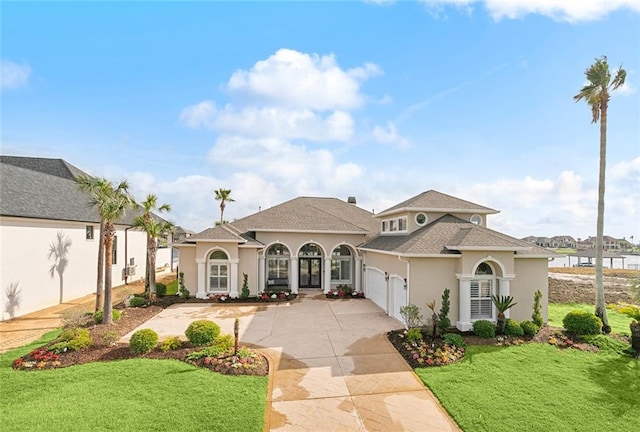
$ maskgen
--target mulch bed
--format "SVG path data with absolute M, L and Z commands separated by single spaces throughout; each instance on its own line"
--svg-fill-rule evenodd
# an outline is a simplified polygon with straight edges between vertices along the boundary
M 85 314 L 67 317 L 68 323 L 88 330 L 94 344 L 88 348 L 77 351 L 68 351 L 57 355 L 47 354 L 47 347 L 53 345 L 56 341 L 50 343 L 22 357 L 22 363 L 35 362 L 34 367 L 13 367 L 22 370 L 36 370 L 66 367 L 94 362 L 101 362 L 139 358 L 164 360 L 171 359 L 185 361 L 188 354 L 202 349 L 202 347 L 196 347 L 187 342 L 183 342 L 181 347 L 173 350 L 163 351 L 157 348 L 146 354 L 134 354 L 127 344 L 113 342 L 130 332 L 162 311 L 163 307 L 156 305 L 138 308 L 125 308 L 120 304 L 115 307 L 121 312 L 121 318 L 109 325 L 94 325 L 91 315 Z M 249 359 L 225 355 L 218 359 L 203 359 L 188 363 L 222 373 L 236 375 L 258 375 L 263 376 L 268 374 L 268 361 L 263 355 L 250 349 L 251 355 Z M 43 354 L 48 355 L 48 359 L 42 362 L 38 360 Z

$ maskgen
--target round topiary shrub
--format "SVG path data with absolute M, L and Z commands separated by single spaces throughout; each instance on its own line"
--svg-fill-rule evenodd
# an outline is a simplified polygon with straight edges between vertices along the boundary
M 525 320 L 520 323 L 525 335 L 530 336 L 534 336 L 539 332 L 540 328 L 537 324 L 531 321 L 527 321 Z
M 163 297 L 166 295 L 167 289 L 166 285 L 162 283 L 157 283 L 156 286 L 156 292 L 157 296 L 162 297 Z
M 145 299 L 141 297 L 132 297 L 129 303 L 130 308 L 131 307 L 143 307 L 147 305 L 147 303 Z
M 520 337 L 525 335 L 524 330 L 518 322 L 512 319 L 507 319 L 506 322 L 504 331 L 505 335 L 509 336 Z
M 592 335 L 601 333 L 602 321 L 592 313 L 579 310 L 575 310 L 568 313 L 563 319 L 563 327 L 569 332 L 579 335 Z
M 192 322 L 186 330 L 185 335 L 192 344 L 198 346 L 211 344 L 220 334 L 220 327 L 215 322 L 208 320 L 198 320 Z
M 156 332 L 150 329 L 142 329 L 135 332 L 131 337 L 129 345 L 133 353 L 137 354 L 141 354 L 149 352 L 157 345 L 158 341 L 158 336 Z
M 99 310 L 95 312 L 94 311 L 93 317 L 95 324 L 102 324 L 103 322 L 103 310 Z M 113 321 L 117 321 L 121 318 L 121 314 L 118 310 L 114 309 L 112 311 L 112 319 Z
M 495 328 L 494 324 L 489 321 L 485 320 L 478 320 L 473 323 L 473 331 L 476 336 L 483 338 L 491 338 L 495 337 Z

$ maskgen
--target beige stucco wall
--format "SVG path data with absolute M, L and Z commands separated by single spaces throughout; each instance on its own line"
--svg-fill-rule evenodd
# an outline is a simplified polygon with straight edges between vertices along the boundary
M 431 311 L 425 306 L 429 302 L 436 300 L 436 311 L 440 311 L 442 294 L 445 288 L 450 288 L 450 309 L 449 318 L 454 325 L 458 318 L 459 291 L 458 282 L 456 275 L 456 270 L 459 265 L 461 260 L 458 258 L 411 258 L 410 277 L 408 285 L 409 295 L 409 302 L 414 304 L 420 307 L 424 318 L 431 317 Z
M 51 277 L 49 271 L 54 262 L 48 256 L 51 245 L 56 243 L 58 233 L 62 233 L 63 238 L 72 241 L 68 251 L 68 265 L 63 274 L 63 301 L 69 301 L 95 292 L 96 286 L 99 224 L 2 217 L 0 223 L 0 316 L 2 320 L 19 316 L 58 304 L 60 292 L 60 280 L 57 272 Z M 140 280 L 145 273 L 146 234 L 137 231 L 127 230 L 127 259 L 134 258 L 136 266 L 136 275 L 128 280 Z M 112 270 L 112 282 L 115 287 L 124 283 L 123 270 L 125 264 L 125 236 L 124 227 L 117 227 L 117 261 Z M 20 291 L 19 303 L 12 308 L 8 301 L 7 293 L 15 283 Z M 94 225 L 94 240 L 86 240 L 86 225 Z
M 459 273 L 466 274 L 474 274 L 475 267 L 482 262 L 487 262 L 493 266 L 496 272 L 496 276 L 503 276 L 515 273 L 514 272 L 514 255 L 513 251 L 501 252 L 491 251 L 493 252 L 475 251 L 463 251 L 460 266 L 457 270 Z M 502 274 L 502 267 L 504 267 L 504 274 Z M 494 265 L 500 263 L 503 265 Z
M 239 289 L 239 293 L 241 293 L 243 281 L 243 273 L 248 274 L 248 286 L 252 296 L 258 294 L 258 249 L 254 248 L 239 248 L 239 263 L 238 272 L 239 280 L 238 285 Z
M 191 296 L 195 296 L 197 289 L 197 275 L 196 250 L 195 246 L 179 246 L 179 255 L 178 268 L 184 275 L 184 283 L 185 287 L 189 292 Z
M 400 260 L 398 256 L 368 251 L 363 251 L 364 261 L 367 268 L 376 268 L 391 275 L 397 275 L 404 279 L 408 277 L 407 272 L 407 263 Z
M 520 258 L 515 260 L 515 277 L 510 285 L 510 294 L 518 304 L 510 309 L 510 317 L 519 321 L 524 320 L 531 320 L 532 311 L 535 291 L 540 290 L 543 294 L 541 302 L 542 306 L 542 315 L 545 323 L 548 319 L 548 263 L 547 258 L 529 259 Z

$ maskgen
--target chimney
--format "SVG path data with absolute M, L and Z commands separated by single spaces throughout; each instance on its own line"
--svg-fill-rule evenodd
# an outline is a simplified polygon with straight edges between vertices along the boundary
M 356 197 L 354 196 L 349 196 L 347 202 L 351 204 L 355 204 L 354 205 L 358 202 L 356 202 Z

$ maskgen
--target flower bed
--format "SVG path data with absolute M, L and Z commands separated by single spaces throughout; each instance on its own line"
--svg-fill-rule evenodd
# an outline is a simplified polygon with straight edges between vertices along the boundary
M 364 292 L 360 291 L 347 292 L 347 291 L 332 290 L 325 294 L 326 298 L 334 299 L 338 299 L 365 298 Z
M 415 368 L 419 367 L 442 366 L 458 362 L 464 357 L 465 352 L 465 348 L 445 343 L 439 338 L 424 337 L 423 340 L 414 343 L 407 341 L 407 330 L 387 332 L 387 336 L 390 341 L 411 367 Z
M 268 363 L 265 357 L 257 352 L 243 347 L 239 349 L 237 354 L 226 353 L 213 357 L 206 357 L 193 361 L 188 362 L 195 365 L 209 369 L 216 372 L 231 375 L 267 375 L 268 371 Z

